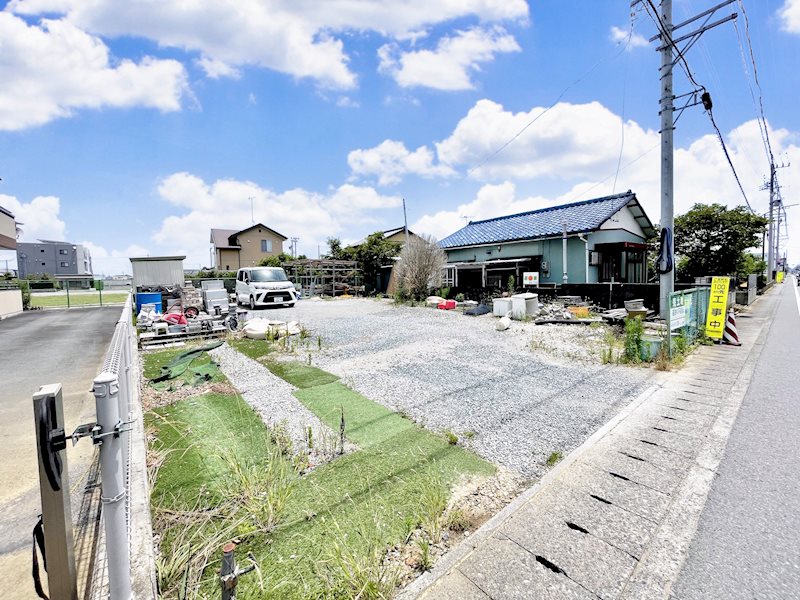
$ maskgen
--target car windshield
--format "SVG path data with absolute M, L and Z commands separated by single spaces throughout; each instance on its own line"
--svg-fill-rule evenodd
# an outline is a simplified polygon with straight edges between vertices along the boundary
M 255 269 L 251 271 L 251 280 L 255 282 L 271 282 L 288 281 L 287 277 L 283 269 L 277 268 L 272 269 Z

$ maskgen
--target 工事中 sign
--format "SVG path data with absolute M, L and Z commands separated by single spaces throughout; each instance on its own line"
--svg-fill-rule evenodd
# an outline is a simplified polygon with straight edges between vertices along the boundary
M 706 335 L 711 338 L 720 339 L 722 338 L 727 319 L 726 310 L 728 297 L 728 293 L 730 280 L 726 277 L 713 277 L 706 321 Z

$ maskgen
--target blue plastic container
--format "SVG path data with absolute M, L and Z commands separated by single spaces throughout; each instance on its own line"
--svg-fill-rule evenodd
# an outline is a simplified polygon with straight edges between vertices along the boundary
M 162 293 L 136 293 L 136 309 L 137 315 L 141 310 L 141 306 L 144 304 L 155 304 L 156 313 L 162 313 Z

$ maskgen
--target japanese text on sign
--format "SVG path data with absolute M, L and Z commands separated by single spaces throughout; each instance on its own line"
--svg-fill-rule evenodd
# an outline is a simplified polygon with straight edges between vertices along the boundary
M 711 289 L 706 322 L 706 333 L 710 338 L 721 339 L 726 323 L 727 317 L 726 313 L 729 285 L 730 280 L 726 277 L 714 277 L 712 280 Z

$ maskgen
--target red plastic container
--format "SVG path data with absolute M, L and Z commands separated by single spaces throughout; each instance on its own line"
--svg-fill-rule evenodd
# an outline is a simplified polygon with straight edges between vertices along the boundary
M 456 308 L 456 301 L 454 300 L 446 300 L 442 303 L 438 303 L 438 309 L 445 310 L 451 310 Z

